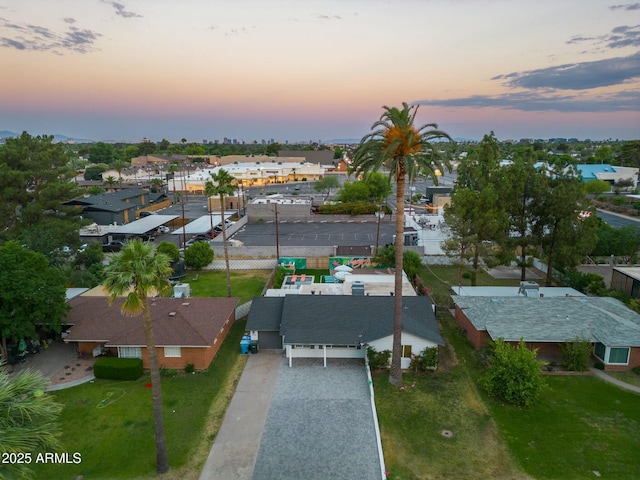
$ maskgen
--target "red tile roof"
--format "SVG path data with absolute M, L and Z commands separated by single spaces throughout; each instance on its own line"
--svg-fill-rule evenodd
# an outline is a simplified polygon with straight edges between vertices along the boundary
M 210 346 L 228 319 L 234 320 L 235 308 L 239 300 L 235 298 L 158 298 L 149 298 L 155 342 L 157 346 Z M 135 318 L 122 314 L 121 307 L 124 299 L 117 299 L 110 307 L 106 297 L 85 297 L 81 296 L 75 298 L 69 303 L 72 307 L 64 321 L 71 325 L 66 341 L 107 342 L 107 346 L 142 346 L 146 345 L 141 314 Z

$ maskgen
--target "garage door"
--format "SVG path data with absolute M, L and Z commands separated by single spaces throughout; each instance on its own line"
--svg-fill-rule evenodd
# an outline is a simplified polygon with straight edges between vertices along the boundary
M 260 331 L 258 335 L 258 345 L 259 349 L 282 349 L 282 338 L 278 331 Z

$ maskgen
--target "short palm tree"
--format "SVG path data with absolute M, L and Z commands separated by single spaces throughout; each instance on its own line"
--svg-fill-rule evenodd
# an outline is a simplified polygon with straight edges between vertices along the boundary
M 10 375 L 0 361 L 0 433 L 0 453 L 23 454 L 25 459 L 31 456 L 30 461 L 17 462 L 13 463 L 5 461 L 0 472 L 0 478 L 34 478 L 34 472 L 29 469 L 29 463 L 36 463 L 36 452 L 58 451 L 62 446 L 59 439 L 60 427 L 58 423 L 58 418 L 63 406 L 53 401 L 55 397 L 50 394 L 42 394 L 42 390 L 47 386 L 48 381 L 38 373 L 29 369 Z
M 402 371 L 401 367 L 402 349 L 401 337 L 402 327 L 402 295 L 404 216 L 404 201 L 406 177 L 415 178 L 417 172 L 423 172 L 437 184 L 438 180 L 436 173 L 442 172 L 445 167 L 451 172 L 451 165 L 447 155 L 443 155 L 429 142 L 442 139 L 453 141 L 447 133 L 439 130 L 437 124 L 432 123 L 417 127 L 413 124 L 419 106 L 403 103 L 403 109 L 384 106 L 384 111 L 379 120 L 371 126 L 372 132 L 363 137 L 353 154 L 350 172 L 357 172 L 363 174 L 385 168 L 389 170 L 389 180 L 393 179 L 396 184 L 396 220 L 395 257 L 394 316 L 392 362 L 389 379 L 390 383 L 397 386 L 402 385 Z
M 113 256 L 109 264 L 105 269 L 105 280 L 103 284 L 109 294 L 109 301 L 111 305 L 118 297 L 126 296 L 121 308 L 123 314 L 131 316 L 142 315 L 147 353 L 151 378 L 156 450 L 156 465 L 157 473 L 164 473 L 168 471 L 169 467 L 165 441 L 162 407 L 162 394 L 159 369 L 151 319 L 149 300 L 149 296 L 156 293 L 161 294 L 169 288 L 168 278 L 172 271 L 170 258 L 166 255 L 157 251 L 154 245 L 138 240 L 134 240 L 127 243 L 119 253 Z
M 207 195 L 219 195 L 221 212 L 221 224 L 223 240 L 223 247 L 225 259 L 227 287 L 227 296 L 231 298 L 231 291 L 230 270 L 226 231 L 226 225 L 224 216 L 225 212 L 224 203 L 224 196 L 233 194 L 235 190 L 235 178 L 224 169 L 220 169 L 217 173 L 212 173 L 211 175 L 213 182 L 208 181 L 204 188 Z

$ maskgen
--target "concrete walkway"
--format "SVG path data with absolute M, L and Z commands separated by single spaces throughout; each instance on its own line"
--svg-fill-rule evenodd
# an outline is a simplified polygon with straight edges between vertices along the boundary
M 629 384 L 609 375 L 605 372 L 599 369 L 594 368 L 590 368 L 590 371 L 596 376 L 607 382 L 611 383 L 621 388 L 638 393 L 640 393 L 640 387 L 635 385 Z
M 216 439 L 200 476 L 200 480 L 247 480 L 252 478 L 266 420 L 282 359 L 282 352 L 272 353 L 262 350 L 260 353 L 249 357 Z

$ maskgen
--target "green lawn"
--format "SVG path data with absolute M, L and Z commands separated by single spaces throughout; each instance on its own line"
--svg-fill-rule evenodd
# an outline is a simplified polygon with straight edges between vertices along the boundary
M 68 452 L 80 452 L 83 461 L 77 465 L 33 465 L 37 478 L 56 479 L 74 479 L 79 475 L 93 479 L 153 478 L 155 470 L 155 452 L 153 422 L 151 406 L 151 389 L 146 386 L 150 379 L 146 376 L 137 381 L 123 382 L 101 380 L 52 393 L 64 406 L 60 419 L 64 449 Z M 204 464 L 246 361 L 246 356 L 240 355 L 238 345 L 245 328 L 246 321 L 236 321 L 208 371 L 162 378 L 165 432 L 171 472 L 162 479 L 197 479 Z M 232 294 L 240 298 L 242 303 L 260 295 L 271 271 L 237 271 L 231 273 Z M 195 280 L 192 272 L 183 280 L 190 283 L 192 296 L 226 296 L 226 275 L 224 271 L 206 271 L 197 273 L 199 279 Z
M 423 375 L 404 374 L 404 391 L 390 387 L 386 373 L 375 375 L 374 380 L 386 464 L 390 480 L 453 478 L 461 479 L 508 478 L 565 479 L 591 479 L 596 478 L 635 479 L 640 468 L 640 395 L 623 390 L 592 376 L 544 376 L 549 386 L 537 404 L 527 409 L 508 406 L 489 398 L 478 385 L 481 369 L 474 350 L 448 312 L 441 308 L 437 316 L 447 345 L 442 351 L 441 364 L 437 372 Z M 450 430 L 454 435 L 450 438 L 442 437 L 441 430 Z
M 198 272 L 190 272 L 182 281 L 190 284 L 191 291 L 191 295 L 195 297 L 227 297 L 226 278 L 226 270 L 209 270 Z M 265 284 L 271 273 L 270 270 L 238 270 L 230 272 L 231 279 L 232 297 L 240 297 L 240 304 L 244 303 L 250 300 L 255 296 L 260 296 Z
M 511 452 L 523 469 L 533 477 L 541 479 L 592 479 L 598 477 L 616 479 L 638 479 L 640 465 L 640 395 L 621 389 L 592 376 L 547 376 L 548 387 L 536 405 L 526 409 L 505 406 L 492 400 L 487 400 L 490 412 L 498 425 L 502 436 Z
M 93 479 L 153 478 L 155 470 L 155 452 L 153 422 L 151 406 L 151 389 L 146 387 L 148 375 L 136 381 L 126 382 L 98 380 L 76 387 L 51 393 L 64 407 L 60 419 L 64 452 L 80 452 L 83 461 L 77 465 L 33 465 L 38 479 L 74 479 L 79 475 Z M 247 358 L 239 353 L 238 345 L 247 323 L 239 320 L 233 326 L 220 351 L 207 371 L 162 378 L 165 432 L 171 472 L 166 478 L 197 479 L 210 449 Z

